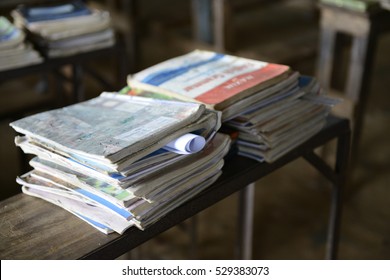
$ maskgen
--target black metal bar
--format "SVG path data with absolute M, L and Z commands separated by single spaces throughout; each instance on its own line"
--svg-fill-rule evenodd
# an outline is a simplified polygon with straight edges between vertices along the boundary
M 82 83 L 83 77 L 83 68 L 81 64 L 77 63 L 73 64 L 72 63 L 73 76 L 72 74 L 73 84 L 73 94 L 74 102 L 79 102 L 85 100 L 85 96 L 83 82 Z
M 84 72 L 94 78 L 95 80 L 101 84 L 105 91 L 110 91 L 117 90 L 114 85 L 101 75 L 89 67 L 85 66 L 84 67 Z
M 212 16 L 212 5 L 210 0 L 191 0 L 193 15 L 192 14 L 193 19 L 194 33 L 194 38 L 196 41 L 211 44 L 213 39 L 213 35 Z
M 126 18 L 129 30 L 125 37 L 125 42 L 127 54 L 129 69 L 130 73 L 135 73 L 139 66 L 139 57 L 141 57 L 140 39 L 139 28 L 139 17 L 138 19 L 139 13 L 138 14 L 139 5 L 138 0 L 122 0 L 123 9 L 126 15 Z
M 306 160 L 329 180 L 332 184 L 337 184 L 338 180 L 338 178 L 334 171 L 332 170 L 330 166 L 325 163 L 323 159 L 322 159 L 312 151 L 310 151 L 304 155 L 303 156 L 305 160 Z
M 239 210 L 238 219 L 238 233 L 237 240 L 236 253 L 237 259 L 243 259 L 245 260 L 252 259 L 252 250 L 253 232 L 254 210 L 254 205 L 255 183 L 253 182 L 248 185 L 244 188 L 239 191 L 239 201 L 238 206 Z
M 117 48 L 116 58 L 117 62 L 117 86 L 120 88 L 126 85 L 127 84 L 126 80 L 128 75 L 131 68 L 132 67 L 134 68 L 133 71 L 135 70 L 136 64 L 137 61 L 133 61 L 134 65 L 129 64 L 129 55 L 126 50 L 125 40 L 122 36 L 118 35 L 117 38 L 117 44 L 116 42 Z M 137 52 L 137 49 L 133 50 Z
M 190 255 L 192 259 L 198 259 L 198 216 L 196 215 L 192 217 L 191 217 L 189 221 L 190 223 L 189 230 L 190 242 L 189 255 Z
M 351 132 L 349 131 L 338 137 L 337 146 L 337 150 L 335 172 L 338 177 L 337 183 L 332 185 L 330 216 L 329 217 L 328 233 L 326 249 L 326 259 L 337 259 L 338 255 L 338 247 L 340 232 L 340 226 L 342 211 L 342 191 L 344 190 L 347 180 L 348 172 L 348 168 L 350 149 Z

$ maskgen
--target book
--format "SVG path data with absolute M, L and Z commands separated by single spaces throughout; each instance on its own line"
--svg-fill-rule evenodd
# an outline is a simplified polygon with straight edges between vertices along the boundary
M 36 50 L 32 48 L 31 44 L 25 42 L 25 36 L 24 32 L 11 23 L 6 17 L 0 16 L 0 71 L 7 70 L 29 65 L 41 63 L 43 59 L 40 55 Z
M 16 25 L 25 31 L 30 41 L 34 43 L 39 50 L 45 55 L 49 57 L 57 57 L 73 55 L 78 53 L 111 47 L 115 44 L 115 35 L 111 25 L 111 19 L 110 14 L 106 11 L 89 8 L 82 2 L 78 1 L 74 1 L 63 4 L 58 4 L 47 7 L 45 6 L 32 6 L 30 7 L 20 6 L 12 11 L 11 14 Z M 35 15 L 31 17 L 31 12 Z
M 196 50 L 187 54 L 170 59 L 148 68 L 128 77 L 128 85 L 133 89 L 139 89 L 171 96 L 177 99 L 185 101 L 199 102 L 205 104 L 209 107 L 221 111 L 235 103 L 283 80 L 289 75 L 291 70 L 289 66 L 270 63 L 243 58 L 214 52 L 200 50 Z
M 54 193 L 48 192 L 44 190 L 32 187 L 27 183 L 23 183 L 22 189 L 23 193 L 43 199 L 64 209 L 70 212 L 75 214 L 79 217 L 86 217 L 89 221 L 93 221 L 91 224 L 99 223 L 98 224 L 104 231 L 100 230 L 105 233 L 111 233 L 112 230 L 120 234 L 121 234 L 127 229 L 133 226 L 134 222 L 122 219 L 116 218 L 108 211 L 96 206 L 97 205 L 93 205 L 88 201 L 81 201 L 77 199 L 65 196 L 58 193 Z M 38 184 L 46 184 L 41 182 Z
M 140 199 L 132 194 L 132 193 L 121 187 L 101 181 L 94 177 L 83 174 L 80 170 L 76 171 L 65 167 L 54 162 L 45 160 L 37 157 L 34 157 L 30 162 L 30 164 L 35 170 L 45 174 L 49 174 L 58 178 L 68 183 L 95 194 L 100 196 L 107 200 L 120 206 L 126 207 L 135 202 Z
M 390 1 L 388 0 L 380 0 L 381 7 L 384 9 L 390 10 Z
M 91 51 L 108 48 L 113 46 L 115 44 L 115 40 L 113 36 L 111 38 L 99 41 L 100 42 L 94 42 L 86 44 L 81 44 L 77 46 L 69 47 L 54 48 L 50 47 L 46 49 L 45 48 L 41 49 L 48 57 L 61 57 L 73 55 L 80 53 L 90 52 Z
M 25 46 L 18 49 L 16 49 L 8 51 L 0 51 L 0 70 L 7 70 L 30 65 L 37 64 L 42 62 L 42 58 L 37 51 L 36 51 L 29 46 Z
M 19 32 L 17 28 L 15 28 L 15 26 L 8 21 L 8 19 L 3 16 L 0 16 L 0 43 L 7 41 L 8 41 L 13 37 L 15 36 L 15 33 Z
M 132 220 L 133 217 L 131 213 L 124 208 L 115 204 L 96 194 L 87 190 L 78 187 L 72 184 L 68 183 L 57 177 L 50 174 L 44 173 L 38 172 L 40 171 L 33 170 L 22 176 L 17 178 L 17 182 L 23 185 L 29 184 L 29 187 L 38 189 L 68 197 L 68 198 L 86 201 L 94 206 L 102 208 L 108 211 L 112 214 L 118 218 L 128 221 Z
M 64 169 L 71 170 L 75 172 L 80 172 L 88 176 L 96 178 L 106 183 L 124 188 L 134 180 L 143 176 L 145 176 L 146 170 L 148 174 L 167 165 L 171 164 L 176 161 L 180 161 L 185 155 L 178 154 L 166 151 L 158 150 L 139 160 L 135 161 L 126 167 L 126 169 L 122 172 L 110 169 L 106 169 L 104 165 L 97 165 L 96 162 L 92 162 L 89 166 L 73 159 L 68 157 L 66 157 L 33 144 L 29 143 L 26 137 L 21 137 L 17 136 L 15 140 L 16 145 L 18 146 L 26 153 L 35 155 L 39 157 L 40 161 L 44 160 L 45 161 L 54 164 L 56 169 Z M 31 162 L 35 164 L 35 160 Z
M 230 143 L 229 138 L 225 135 L 217 134 L 211 143 L 202 152 L 185 157 L 180 160 L 162 168 L 157 172 L 152 173 L 134 182 L 126 189 L 138 197 L 142 197 L 148 200 L 153 200 L 151 193 L 155 193 L 158 190 L 164 189 L 166 185 L 170 185 L 185 178 L 189 178 L 191 174 L 198 174 L 202 170 L 207 169 L 212 166 L 218 161 L 226 155 L 230 147 Z
M 105 30 L 109 28 L 111 24 L 111 19 L 110 14 L 106 11 L 94 10 L 90 15 L 73 18 L 69 18 L 58 20 L 39 22 L 31 23 L 27 23 L 23 17 L 15 10 L 11 12 L 11 13 L 17 26 L 21 28 L 25 28 L 30 34 L 35 36 L 34 39 L 44 41 L 44 40 L 53 41 L 62 40 L 70 37 L 79 36 L 86 34 L 93 33 Z
M 37 153 L 39 157 L 35 158 L 30 161 L 30 165 L 40 172 L 53 174 L 66 181 L 77 185 L 81 188 L 96 189 L 106 192 L 110 191 L 109 195 L 114 196 L 116 203 L 124 205 L 129 203 L 135 196 L 141 197 L 145 194 L 146 188 L 140 190 L 146 183 L 149 188 L 159 187 L 171 180 L 175 180 L 182 176 L 189 170 L 198 167 L 201 163 L 206 165 L 208 161 L 212 162 L 213 157 L 217 157 L 222 153 L 226 153 L 227 145 L 226 140 L 217 134 L 207 146 L 204 151 L 190 155 L 181 155 L 171 160 L 165 160 L 160 163 L 145 166 L 140 171 L 131 173 L 128 177 L 109 174 L 103 174 L 97 171 L 93 171 L 89 168 L 82 168 L 81 164 L 68 165 L 62 162 L 57 157 L 52 157 Z M 152 184 L 150 178 L 155 178 Z M 120 192 L 120 190 L 126 190 L 126 192 Z M 116 197 L 119 193 L 120 197 Z M 179 170 L 178 173 L 175 169 Z
M 58 206 L 72 214 L 84 221 L 96 229 L 105 234 L 109 234 L 115 232 L 111 228 L 104 224 L 96 221 L 89 217 L 82 215 L 75 211 L 70 209 L 70 208 L 65 206 L 65 203 L 62 202 L 62 196 L 56 194 L 52 194 L 51 197 L 46 196 L 44 191 L 40 190 L 37 190 L 33 188 L 29 188 L 28 186 L 22 186 L 22 192 L 27 195 L 42 199 L 57 206 Z M 85 206 L 88 207 L 88 203 L 82 202 L 87 205 Z
M 329 108 L 335 104 L 334 100 L 325 96 L 324 91 L 313 77 L 305 76 L 287 66 L 253 60 L 206 51 L 195 50 L 191 53 L 168 60 L 146 69 L 128 77 L 128 88 L 124 88 L 121 93 L 126 95 L 141 96 L 155 99 L 196 101 L 214 109 L 221 111 L 224 131 L 237 131 L 236 143 L 239 154 L 261 161 L 273 162 L 292 149 L 318 132 L 324 124 L 325 119 L 329 112 Z
M 87 5 L 83 1 L 79 0 L 73 0 L 62 4 L 44 5 L 36 5 L 32 6 L 26 5 L 19 5 L 17 8 L 18 12 L 29 22 L 45 21 L 50 20 L 81 16 L 90 14 L 91 12 Z
M 142 230 L 154 223 L 163 216 L 215 182 L 221 174 L 221 169 L 224 163 L 223 159 L 230 147 L 230 137 L 218 132 L 201 152 L 185 156 L 183 161 L 174 163 L 168 167 L 161 168 L 159 172 L 148 176 L 142 179 L 139 184 L 132 185 L 128 190 L 134 190 L 133 194 L 126 190 L 107 185 L 93 178 L 89 178 L 81 173 L 67 170 L 39 158 L 34 158 L 30 163 L 35 169 L 17 178 L 17 182 L 22 185 L 22 190 L 27 194 L 44 199 L 61 207 L 84 220 L 102 232 L 107 234 L 114 232 L 121 234 L 129 227 L 135 226 Z
M 291 71 L 289 75 L 283 80 L 276 84 L 266 88 L 232 104 L 221 111 L 222 115 L 222 122 L 225 122 L 240 116 L 245 113 L 249 111 L 253 111 L 261 107 L 262 107 L 276 99 L 284 98 L 286 94 L 293 94 L 292 90 L 298 88 L 298 83 L 299 73 L 295 71 Z M 139 96 L 157 99 L 170 100 L 174 100 L 178 101 L 179 99 L 165 94 L 157 91 L 157 90 L 153 92 L 149 91 L 131 88 L 127 86 L 120 91 L 121 94 L 126 94 L 134 96 Z
M 156 138 L 153 133 L 155 129 L 150 126 L 150 133 L 139 135 L 140 139 L 134 146 L 136 147 L 129 152 L 130 146 L 123 150 L 120 145 L 116 147 L 119 150 L 115 157 L 121 157 L 120 161 L 112 162 L 108 158 L 89 155 L 86 151 L 82 152 L 73 150 L 65 146 L 59 147 L 58 143 L 51 145 L 46 142 L 36 138 L 27 136 L 17 136 L 14 143 L 26 153 L 34 154 L 48 160 L 53 160 L 73 170 L 82 170 L 89 174 L 107 182 L 112 184 L 112 180 L 120 179 L 134 172 L 133 164 L 137 164 L 136 168 L 139 168 L 146 164 L 155 164 L 164 160 L 174 160 L 174 156 L 170 156 L 159 150 L 165 148 L 166 144 L 189 132 L 194 132 L 206 138 L 208 143 L 212 138 L 219 126 L 219 122 L 218 113 L 207 111 L 195 122 L 182 127 L 173 133 L 162 136 L 162 139 Z M 95 142 L 95 149 L 100 152 L 105 151 L 105 146 Z M 104 130 L 102 130 L 100 137 L 104 139 Z M 131 137 L 122 137 L 126 140 L 131 140 Z M 82 141 L 88 143 L 89 137 Z M 62 145 L 66 145 L 65 137 Z M 111 135 L 106 138 L 116 137 L 116 136 Z M 165 130 L 161 125 L 160 130 Z M 139 124 L 135 123 L 135 128 Z M 147 125 L 146 121 L 142 124 Z M 139 132 L 135 129 L 134 133 Z M 132 139 L 136 139 L 135 135 Z
M 260 161 L 273 162 L 305 141 L 321 130 L 325 123 L 331 107 L 340 101 L 327 97 L 315 78 L 307 76 L 300 76 L 297 89 L 291 90 L 299 94 L 287 95 L 283 98 L 275 100 L 258 109 L 243 114 L 225 124 L 231 128 L 240 131 L 236 143 L 238 150 L 238 154 L 244 156 Z
M 15 130 L 49 149 L 71 155 L 75 154 L 97 162 L 108 163 L 117 162 L 129 156 L 141 158 L 152 151 L 160 148 L 174 139 L 186 133 L 187 126 L 193 124 L 202 119 L 206 108 L 200 104 L 177 102 L 168 102 L 138 97 L 125 96 L 111 93 L 103 93 L 98 97 L 70 106 L 37 114 L 15 121 L 10 124 Z M 220 126 L 218 114 L 212 114 L 213 129 L 217 130 Z M 200 130 L 203 128 L 194 125 L 194 130 Z
M 370 12 L 375 11 L 380 9 L 380 5 L 379 0 L 321 0 L 320 2 L 324 4 L 333 5 L 338 7 L 347 9 L 358 12 Z
M 267 140 L 260 140 L 255 142 L 244 140 L 245 141 L 238 140 L 238 155 L 246 156 L 261 162 L 265 161 L 268 162 L 273 162 L 275 161 L 307 140 L 318 132 L 322 129 L 326 122 L 324 116 L 320 116 L 311 120 L 303 125 L 296 126 L 290 129 L 282 135 L 279 135 L 278 139 L 273 140 L 274 144 L 272 148 L 268 143 Z M 241 138 L 245 140 L 245 137 Z
M 57 40 L 53 41 L 49 41 L 47 42 L 45 47 L 52 49 L 61 49 L 66 48 L 67 50 L 71 48 L 74 48 L 88 44 L 95 44 L 99 43 L 103 41 L 109 41 L 109 40 L 114 38 L 114 33 L 112 29 L 104 29 L 103 31 L 91 32 L 90 32 L 83 36 L 73 36 L 70 38 Z

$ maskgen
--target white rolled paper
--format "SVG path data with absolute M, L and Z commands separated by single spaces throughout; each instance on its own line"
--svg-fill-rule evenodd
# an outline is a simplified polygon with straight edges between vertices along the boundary
M 169 150 L 169 151 L 181 154 L 188 154 L 195 153 L 201 151 L 204 147 L 206 143 L 204 137 L 195 134 L 189 133 L 187 133 L 176 139 L 170 142 L 164 146 L 164 149 Z

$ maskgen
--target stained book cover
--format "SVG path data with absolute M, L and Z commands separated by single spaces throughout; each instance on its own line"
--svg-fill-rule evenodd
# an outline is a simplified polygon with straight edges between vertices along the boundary
M 200 50 L 196 50 L 185 55 L 173 58 L 153 66 L 128 77 L 128 84 L 131 88 L 155 91 L 183 100 L 191 101 L 195 101 L 206 104 L 217 110 L 222 110 L 236 102 L 285 79 L 291 70 L 289 66 L 264 62 L 235 56 Z

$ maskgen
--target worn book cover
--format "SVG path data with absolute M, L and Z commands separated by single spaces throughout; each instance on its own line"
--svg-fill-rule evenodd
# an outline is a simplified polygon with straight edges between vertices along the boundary
M 192 52 L 163 62 L 128 77 L 128 84 L 131 88 L 147 90 L 164 94 L 183 100 L 200 102 L 220 111 L 233 104 L 237 101 L 247 97 L 261 90 L 277 83 L 285 79 L 291 70 L 289 66 L 270 63 L 202 50 L 196 50 Z
M 109 12 L 93 9 L 91 14 L 86 15 L 74 18 L 69 18 L 46 21 L 42 21 L 31 23 L 27 22 L 25 18 L 16 10 L 12 10 L 11 14 L 17 27 L 24 28 L 30 32 L 40 36 L 42 38 L 52 41 L 59 40 L 75 36 L 78 36 L 90 33 L 101 31 L 111 27 L 111 18 Z
M 203 151 L 197 154 L 190 155 L 187 160 L 167 168 L 162 168 L 158 174 L 145 178 L 141 183 L 146 187 L 138 190 L 142 193 L 141 197 L 136 198 L 124 190 L 106 184 L 92 178 L 88 179 L 83 174 L 67 170 L 52 163 L 36 158 L 32 160 L 31 165 L 36 169 L 18 178 L 17 182 L 23 186 L 22 190 L 27 194 L 41 198 L 59 206 L 81 218 L 103 232 L 109 233 L 113 230 L 120 234 L 133 225 L 143 229 L 212 184 L 221 174 L 221 169 L 224 163 L 223 159 L 230 147 L 230 139 L 228 135 L 217 134 Z M 92 222 L 96 222 L 102 226 L 98 226 Z M 131 203 L 124 203 L 126 201 Z
M 201 119 L 205 110 L 204 106 L 200 104 L 157 100 L 146 98 L 127 96 L 109 93 L 103 93 L 99 97 L 63 108 L 36 114 L 16 121 L 9 124 L 18 132 L 25 135 L 45 148 L 64 154 L 79 156 L 98 162 L 112 163 L 133 155 L 137 155 L 138 159 L 162 147 L 187 131 L 181 134 L 182 130 Z M 218 128 L 218 119 L 213 119 L 214 128 Z M 201 129 L 194 125 L 194 129 Z
M 36 171 L 58 177 L 60 179 L 68 183 L 95 194 L 104 198 L 105 199 L 121 206 L 128 206 L 135 201 L 139 199 L 126 190 L 118 186 L 113 185 L 97 179 L 97 178 L 83 174 L 80 170 L 76 171 L 65 167 L 59 164 L 36 157 L 30 161 L 30 164 Z
M 79 0 L 74 0 L 67 3 L 61 4 L 32 5 L 19 5 L 17 8 L 18 12 L 29 22 L 45 21 L 49 20 L 65 18 L 81 16 L 90 14 L 91 12 L 87 5 L 83 1 Z

